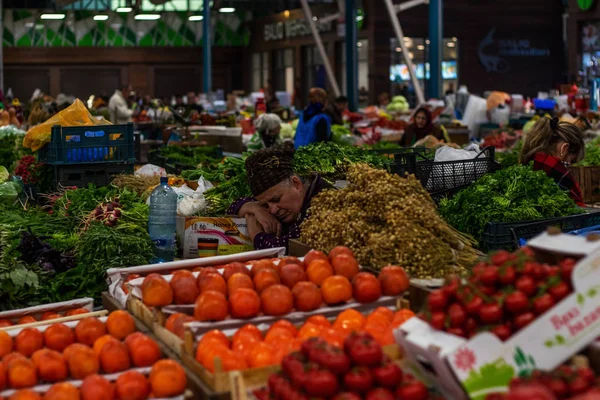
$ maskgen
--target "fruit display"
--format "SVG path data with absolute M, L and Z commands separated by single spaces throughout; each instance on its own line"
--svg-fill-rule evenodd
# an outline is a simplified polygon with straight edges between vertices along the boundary
M 281 372 L 269 376 L 268 384 L 271 399 L 303 399 L 316 398 L 341 400 L 346 399 L 385 399 L 426 400 L 431 398 L 425 385 L 411 375 L 404 373 L 396 363 L 385 356 L 381 347 L 368 333 L 352 333 L 345 340 L 342 348 L 330 344 L 318 337 L 311 338 L 301 343 L 300 350 L 289 354 L 283 358 Z
M 184 393 L 187 382 L 185 371 L 177 362 L 162 358 L 160 347 L 153 339 L 140 332 L 136 332 L 134 319 L 126 311 L 118 310 L 101 319 L 90 317 L 74 321 L 18 330 L 0 331 L 0 396 L 12 396 L 9 398 L 42 398 L 39 394 L 35 397 L 34 392 L 45 393 L 43 398 L 48 400 L 61 399 L 147 399 L 152 394 L 158 398 L 171 397 Z M 47 390 L 45 385 L 52 385 Z
M 260 315 L 273 316 L 283 316 L 293 311 L 310 312 L 323 307 L 332 307 L 351 303 L 372 303 L 384 296 L 398 296 L 407 290 L 409 285 L 408 277 L 402 268 L 395 266 L 387 266 L 378 277 L 368 272 L 361 271 L 352 251 L 345 247 L 337 247 L 327 255 L 319 251 L 310 251 L 303 260 L 293 257 L 252 261 L 247 265 L 238 261 L 219 267 L 200 267 L 193 272 L 186 270 L 175 271 L 168 282 L 162 275 L 153 273 L 145 277 L 141 285 L 141 299 L 147 307 L 162 307 L 174 304 L 179 305 L 194 304 L 193 319 L 200 321 L 221 321 L 227 319 L 249 319 Z
M 308 218 L 302 223 L 300 240 L 313 248 L 328 251 L 339 245 L 344 245 L 352 249 L 359 263 L 366 267 L 379 269 L 391 264 L 400 265 L 414 278 L 442 277 L 450 273 L 462 272 L 477 261 L 478 253 L 470 246 L 471 241 L 446 224 L 438 214 L 434 202 L 418 180 L 414 176 L 402 177 L 361 164 L 349 166 L 347 175 L 350 185 L 340 190 L 322 192 L 312 200 Z
M 311 316 L 302 325 L 295 325 L 286 320 L 279 320 L 273 324 L 264 332 L 254 325 L 248 324 L 237 330 L 230 339 L 223 331 L 213 330 L 203 335 L 196 348 L 195 357 L 198 362 L 211 372 L 215 371 L 215 357 L 220 357 L 223 371 L 240 370 L 280 364 L 284 356 L 294 351 L 298 351 L 305 340 L 316 337 L 333 346 L 342 348 L 347 337 L 354 333 L 369 334 L 379 346 L 395 345 L 392 331 L 414 315 L 411 310 L 403 309 L 395 312 L 388 308 L 379 307 L 366 317 L 352 309 L 345 310 L 332 322 L 322 315 Z M 186 321 L 186 314 L 173 315 L 167 323 L 167 329 L 174 331 Z
M 474 267 L 465 282 L 456 277 L 450 278 L 443 287 L 428 294 L 426 310 L 420 316 L 436 329 L 467 338 L 471 337 L 482 331 L 488 331 L 496 335 L 503 342 L 546 312 L 572 292 L 572 274 L 576 261 L 571 258 L 564 259 L 557 265 L 542 264 L 536 261 L 531 250 L 527 248 L 523 248 L 516 252 L 499 251 Z
M 592 369 L 585 367 L 576 367 L 563 365 L 551 372 L 536 370 L 532 372 L 531 376 L 525 377 L 514 378 L 510 384 L 508 393 L 490 394 L 486 395 L 486 400 L 529 400 L 533 399 L 546 400 L 592 400 L 600 398 L 600 381 Z

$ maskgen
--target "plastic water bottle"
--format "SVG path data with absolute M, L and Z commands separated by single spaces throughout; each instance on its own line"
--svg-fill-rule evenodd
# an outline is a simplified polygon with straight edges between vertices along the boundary
M 173 189 L 169 186 L 167 177 L 161 177 L 159 186 L 154 189 L 150 197 L 149 228 L 149 235 L 154 244 L 154 257 L 152 261 L 154 263 L 173 261 L 175 253 L 176 227 L 177 201 L 177 195 Z

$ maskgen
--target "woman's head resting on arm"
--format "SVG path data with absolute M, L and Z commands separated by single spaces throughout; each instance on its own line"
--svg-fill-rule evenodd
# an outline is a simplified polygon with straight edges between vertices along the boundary
M 575 163 L 580 161 L 584 158 L 585 152 L 585 146 L 583 132 L 575 125 L 568 122 L 559 122 L 557 118 L 552 118 L 541 118 L 527 134 L 520 156 L 520 163 L 526 164 L 533 160 L 535 154 L 542 153 L 556 157 L 565 163 Z
M 249 185 L 253 195 L 274 216 L 283 223 L 290 223 L 296 220 L 301 211 L 305 192 L 302 180 L 294 174 L 293 167 L 294 148 L 290 143 L 261 150 L 248 157 L 245 162 Z

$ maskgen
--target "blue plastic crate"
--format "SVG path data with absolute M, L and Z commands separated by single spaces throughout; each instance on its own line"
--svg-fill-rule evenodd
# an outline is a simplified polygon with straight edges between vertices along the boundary
M 51 142 L 38 151 L 38 161 L 53 165 L 111 163 L 131 163 L 135 162 L 133 123 L 123 125 L 106 125 L 75 127 L 63 127 L 59 125 L 52 126 L 51 137 Z

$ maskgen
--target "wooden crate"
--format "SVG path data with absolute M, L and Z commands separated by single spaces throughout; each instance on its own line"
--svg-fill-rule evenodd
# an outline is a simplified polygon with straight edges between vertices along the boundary
M 587 204 L 591 204 L 600 202 L 600 166 L 572 166 L 568 168 L 574 179 L 579 185 L 581 189 L 583 197 L 583 202 Z

